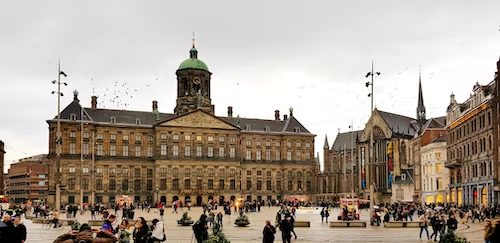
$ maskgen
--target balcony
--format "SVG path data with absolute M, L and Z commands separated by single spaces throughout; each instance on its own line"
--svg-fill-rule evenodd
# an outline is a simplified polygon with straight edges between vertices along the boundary
M 459 158 L 451 160 L 449 160 L 445 163 L 445 167 L 448 168 L 456 168 L 461 167 L 461 162 L 463 161 Z

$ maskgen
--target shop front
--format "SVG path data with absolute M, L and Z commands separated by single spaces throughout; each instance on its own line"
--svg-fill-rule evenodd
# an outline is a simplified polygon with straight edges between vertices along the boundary
M 476 206 L 480 205 L 485 206 L 489 206 L 494 204 L 497 202 L 497 198 L 495 198 L 495 194 L 494 187 L 495 189 L 495 184 L 493 180 L 489 180 L 487 181 L 482 181 L 450 185 L 450 199 L 452 203 L 456 203 L 458 205 L 472 205 Z

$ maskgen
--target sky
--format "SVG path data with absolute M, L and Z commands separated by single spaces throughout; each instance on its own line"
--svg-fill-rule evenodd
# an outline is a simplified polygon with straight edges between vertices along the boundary
M 315 149 L 322 159 L 322 149 L 326 133 L 331 146 L 338 132 L 348 132 L 352 121 L 356 130 L 362 130 L 370 115 L 370 99 L 365 76 L 374 60 L 375 71 L 382 74 L 374 80 L 374 101 L 377 109 L 412 117 L 416 116 L 419 65 L 428 119 L 445 115 L 452 92 L 460 103 L 468 98 L 475 83 L 487 84 L 492 81 L 500 54 L 500 1 L 390 1 L 340 1 L 322 0 L 308 1 L 286 0 L 263 1 L 199 0 L 183 1 L 76 1 L 3 1 L 0 12 L 0 138 L 6 145 L 6 166 L 21 158 L 48 152 L 48 126 L 46 121 L 57 115 L 57 96 L 50 93 L 58 88 L 50 82 L 57 78 L 58 59 L 68 77 L 61 80 L 68 83 L 63 89 L 62 108 L 71 103 L 73 90 L 78 90 L 81 103 L 89 108 L 92 95 L 99 96 L 99 107 L 149 111 L 153 100 L 158 100 L 160 112 L 171 113 L 175 107 L 176 91 L 176 71 L 180 63 L 188 58 L 194 31 L 199 58 L 205 62 L 213 74 L 211 90 L 216 115 L 227 116 L 227 106 L 234 106 L 234 115 L 250 118 L 274 119 L 274 109 L 286 115 L 292 106 L 295 117 L 316 135 Z M 105 98 L 113 92 L 129 92 L 118 105 Z

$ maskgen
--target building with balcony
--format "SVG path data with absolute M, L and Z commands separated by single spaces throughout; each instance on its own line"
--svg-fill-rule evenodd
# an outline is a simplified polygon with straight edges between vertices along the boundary
M 92 97 L 89 109 L 82 107 L 76 93 L 73 101 L 61 113 L 61 125 L 63 141 L 61 167 L 51 169 L 50 174 L 60 171 L 64 188 L 61 194 L 61 204 L 74 203 L 113 202 L 124 195 L 133 196 L 134 201 L 163 202 L 169 205 L 174 201 L 190 202 L 194 205 L 200 205 L 210 200 L 227 201 L 242 198 L 249 200 L 286 199 L 297 194 L 312 199 L 316 192 L 317 162 L 314 157 L 314 135 L 299 122 L 290 107 L 290 113 L 282 116 L 278 110 L 274 111 L 275 119 L 267 120 L 233 116 L 233 107 L 228 107 L 227 115 L 215 116 L 215 107 L 211 102 L 211 75 L 206 64 L 198 58 L 198 52 L 193 44 L 189 58 L 180 65 L 176 73 L 178 81 L 170 87 L 177 89 L 177 104 L 172 114 L 159 112 L 158 102 L 153 101 L 151 111 L 114 110 L 97 107 L 97 97 Z M 56 118 L 47 121 L 49 126 L 49 158 L 55 158 L 56 146 Z M 52 180 L 51 192 L 55 190 Z M 81 190 L 84 196 L 80 197 Z
M 496 182 L 497 174 L 495 170 L 494 160 L 494 142 L 492 104 L 494 85 L 494 81 L 486 85 L 475 84 L 472 89 L 472 93 L 468 99 L 462 103 L 458 103 L 453 94 L 450 97 L 450 104 L 447 110 L 447 122 L 446 126 L 447 132 L 447 159 L 445 166 L 449 169 L 450 183 L 449 187 L 450 193 L 450 201 L 459 205 L 491 205 L 497 202 L 498 196 L 494 189 Z
M 18 162 L 11 164 L 6 177 L 6 195 L 11 203 L 26 203 L 30 201 L 36 202 L 34 201 L 46 202 L 48 195 L 48 163 L 45 154 L 33 156 L 22 159 Z

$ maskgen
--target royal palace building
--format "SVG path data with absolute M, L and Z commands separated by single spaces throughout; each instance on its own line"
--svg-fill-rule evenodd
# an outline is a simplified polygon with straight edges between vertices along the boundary
M 198 52 L 193 44 L 189 59 L 182 62 L 177 71 L 177 104 L 173 113 L 161 113 L 157 101 L 152 101 L 152 111 L 111 110 L 97 107 L 97 97 L 92 97 L 90 108 L 82 108 L 76 92 L 73 100 L 61 113 L 61 125 L 63 144 L 60 168 L 51 167 L 51 175 L 60 170 L 62 181 L 61 204 L 73 203 L 114 202 L 124 197 L 132 198 L 137 202 L 165 202 L 169 206 L 173 201 L 190 202 L 194 205 L 200 205 L 210 200 L 227 201 L 242 198 L 249 200 L 264 200 L 271 199 L 284 200 L 297 195 L 311 199 L 316 193 L 316 177 L 319 167 L 314 156 L 314 144 L 315 136 L 298 121 L 290 107 L 290 113 L 281 117 L 280 112 L 275 110 L 275 119 L 271 120 L 242 118 L 233 116 L 233 107 L 228 107 L 227 116 L 215 116 L 211 93 L 211 73 L 205 63 L 198 59 Z M 49 158 L 55 158 L 56 118 L 47 121 L 49 126 Z M 54 176 L 51 176 L 50 191 L 54 194 Z M 51 196 L 48 201 L 54 203 L 55 196 Z
M 452 93 L 447 111 L 447 158 L 446 167 L 449 168 L 450 183 L 449 187 L 450 193 L 450 201 L 462 205 L 491 205 L 498 200 L 494 190 L 496 183 L 496 174 L 494 162 L 493 118 L 492 109 L 492 102 L 494 86 L 495 82 L 491 82 L 487 85 L 479 85 L 477 82 L 473 87 L 471 96 L 463 103 L 458 103 Z

